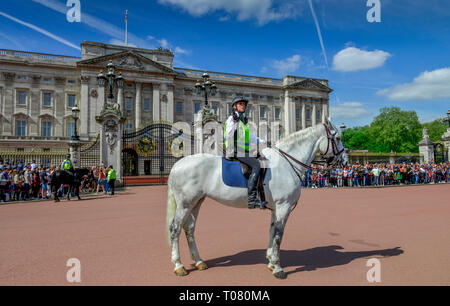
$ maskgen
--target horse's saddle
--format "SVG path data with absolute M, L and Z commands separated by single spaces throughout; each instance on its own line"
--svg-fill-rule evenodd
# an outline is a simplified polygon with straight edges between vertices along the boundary
M 248 188 L 248 180 L 251 173 L 252 172 L 250 167 L 236 159 L 232 158 L 228 158 L 222 157 L 222 179 L 225 185 L 232 187 L 237 187 Z M 265 201 L 264 188 L 264 179 L 266 172 L 266 167 L 261 167 L 260 173 L 260 177 L 258 185 L 258 192 L 262 201 Z M 257 158 L 264 163 L 266 160 L 262 155 Z

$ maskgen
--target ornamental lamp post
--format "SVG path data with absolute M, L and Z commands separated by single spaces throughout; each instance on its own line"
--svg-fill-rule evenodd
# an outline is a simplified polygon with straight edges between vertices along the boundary
M 447 115 L 447 121 L 449 125 L 450 128 L 450 110 L 448 110 Z
M 78 141 L 80 140 L 77 132 L 77 122 L 79 118 L 80 109 L 76 106 L 72 108 L 72 117 L 74 121 L 74 132 L 72 136 L 72 140 L 74 141 Z
M 204 94 L 204 96 L 205 100 L 204 100 L 206 109 L 207 108 L 209 108 L 208 101 L 208 95 L 212 95 L 216 94 L 217 90 L 217 86 L 212 82 L 209 79 L 210 77 L 206 71 L 202 74 L 203 81 L 202 83 L 198 82 L 197 82 L 195 86 L 196 90 L 199 94 Z
M 118 88 L 123 88 L 124 84 L 124 80 L 120 72 L 118 76 L 116 76 L 114 63 L 113 65 L 112 61 L 110 61 L 107 65 L 106 70 L 107 68 L 106 76 L 102 71 L 98 74 L 97 79 L 99 87 L 103 87 L 107 84 L 109 88 L 109 92 L 107 97 L 108 99 L 112 99 L 114 98 L 113 93 L 113 89 L 115 84 Z

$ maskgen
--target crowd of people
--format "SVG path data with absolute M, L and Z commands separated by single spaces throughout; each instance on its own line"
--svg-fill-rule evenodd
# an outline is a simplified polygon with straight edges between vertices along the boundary
M 438 163 L 440 164 L 430 163 L 395 163 L 355 164 L 344 167 L 327 167 L 320 165 L 312 165 L 312 169 L 307 169 L 303 176 L 303 187 L 314 188 L 333 187 L 331 188 L 344 187 L 381 186 L 392 185 L 417 184 L 428 184 L 445 183 L 450 181 L 450 162 Z
M 38 165 L 35 161 L 26 163 L 21 161 L 14 163 L 4 162 L 0 160 L 0 203 L 12 201 L 25 201 L 43 199 L 48 199 L 51 195 L 51 188 L 50 183 L 52 173 L 59 168 L 53 165 L 47 166 Z M 114 190 L 108 190 L 111 189 L 108 183 L 108 172 L 112 169 L 102 166 L 90 168 L 93 174 L 93 178 L 84 178 L 80 185 L 79 192 L 84 193 L 88 192 L 100 194 L 113 194 Z M 67 190 L 58 185 L 58 191 L 61 195 Z
M 302 178 L 302 186 L 308 188 L 320 188 L 329 187 L 333 188 L 346 187 L 380 186 L 410 184 L 433 184 L 450 182 L 450 162 L 438 163 L 408 163 L 392 164 L 388 163 L 362 164 L 355 164 L 340 168 L 313 164 L 312 168 L 305 171 Z M 51 196 L 50 180 L 51 174 L 57 169 L 56 165 L 48 167 L 37 165 L 36 162 L 11 164 L 0 160 L 0 202 L 15 201 L 24 201 L 40 199 L 47 199 Z M 90 168 L 93 174 L 92 178 L 84 180 L 80 187 L 80 192 L 90 192 L 98 194 L 112 194 L 108 182 L 108 172 L 112 169 L 102 166 Z

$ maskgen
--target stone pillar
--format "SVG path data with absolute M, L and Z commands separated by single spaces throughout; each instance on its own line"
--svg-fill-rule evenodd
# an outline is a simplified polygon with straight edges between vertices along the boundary
M 81 138 L 88 137 L 89 127 L 89 85 L 89 81 L 90 77 L 86 76 L 81 76 L 81 94 L 79 106 L 80 110 L 80 134 Z
M 159 90 L 161 85 L 153 83 L 153 121 L 159 121 L 160 119 L 160 94 Z
M 136 88 L 135 107 L 135 131 L 136 129 L 137 131 L 141 124 L 142 109 L 141 106 L 141 99 L 142 83 L 138 82 L 136 82 Z
M 421 141 L 419 143 L 419 152 L 423 157 L 423 162 L 428 163 L 434 163 L 434 146 L 429 137 L 427 128 L 425 127 L 423 130 L 423 137 Z
M 302 129 L 305 129 L 306 127 L 306 103 L 307 102 L 303 101 L 301 103 L 302 106 L 301 115 Z
M 315 126 L 316 124 L 316 104 L 314 101 L 312 104 L 312 113 L 311 115 L 312 119 L 311 117 L 312 122 L 312 126 Z
M 167 121 L 170 122 L 174 122 L 174 93 L 173 95 L 174 86 L 172 85 L 168 85 L 167 100 Z
M 285 125 L 286 136 L 294 132 L 295 132 L 296 117 L 295 116 L 295 105 L 293 97 L 290 94 L 286 89 L 285 94 L 285 101 L 284 105 L 285 111 L 285 121 L 284 125 Z
M 124 103 L 123 88 L 118 88 L 117 97 L 117 103 L 118 103 L 120 107 L 120 111 L 123 112 L 124 112 L 124 107 L 125 107 Z
M 79 168 L 81 164 L 80 163 L 80 141 L 71 140 L 69 143 L 69 151 L 71 156 L 71 160 L 74 168 Z
M 99 86 L 98 89 L 97 107 L 97 111 L 96 113 L 97 117 L 99 115 L 105 110 L 106 106 L 105 91 L 105 87 L 103 87 Z M 123 111 L 122 109 L 121 111 Z
M 322 123 L 325 123 L 327 118 L 327 105 L 325 101 L 322 101 L 323 105 L 322 103 Z

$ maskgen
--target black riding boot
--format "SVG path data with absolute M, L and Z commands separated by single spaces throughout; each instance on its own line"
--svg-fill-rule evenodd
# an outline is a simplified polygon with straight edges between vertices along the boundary
M 257 198 L 257 188 L 259 176 L 259 173 L 252 173 L 249 178 L 248 183 L 248 208 L 251 209 L 258 207 L 262 209 L 264 209 L 267 203 L 266 202 L 262 202 L 261 200 Z

